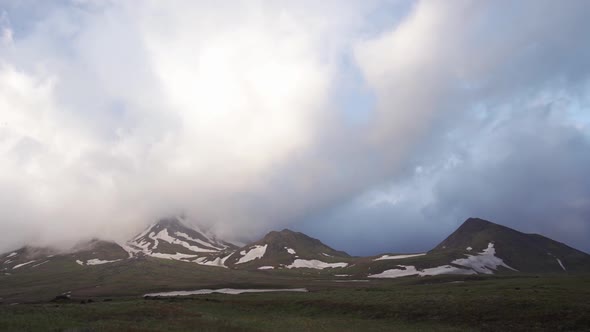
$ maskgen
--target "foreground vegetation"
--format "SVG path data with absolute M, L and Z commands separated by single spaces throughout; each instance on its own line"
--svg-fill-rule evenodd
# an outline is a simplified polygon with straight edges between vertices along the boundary
M 516 331 L 523 330 L 568 331 L 584 331 L 590 329 L 590 276 L 552 277 L 519 276 L 482 278 L 471 276 L 458 280 L 454 277 L 411 278 L 386 281 L 335 283 L 334 287 L 310 287 L 310 293 L 268 293 L 233 295 L 216 294 L 187 297 L 149 299 L 125 297 L 109 299 L 95 297 L 90 304 L 87 299 L 75 299 L 53 302 L 10 305 L 0 305 L 0 331 L 182 331 L 192 330 L 215 331 L 392 331 Z

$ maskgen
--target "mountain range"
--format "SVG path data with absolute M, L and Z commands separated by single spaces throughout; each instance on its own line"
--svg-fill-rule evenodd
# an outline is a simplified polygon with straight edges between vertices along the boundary
M 56 292 L 75 290 L 85 294 L 134 294 L 147 290 L 174 289 L 201 285 L 246 283 L 251 284 L 274 283 L 289 279 L 291 283 L 297 283 L 298 278 L 317 277 L 345 281 L 362 279 L 366 281 L 414 276 L 565 273 L 590 272 L 590 255 L 538 234 L 527 234 L 478 218 L 467 219 L 458 229 L 430 251 L 419 253 L 389 253 L 368 257 L 354 257 L 325 245 L 319 240 L 291 230 L 273 231 L 257 241 L 241 246 L 222 240 L 205 230 L 187 225 L 182 217 L 163 219 L 149 226 L 142 232 L 125 243 L 110 242 L 97 239 L 82 243 L 67 251 L 28 246 L 0 255 L 0 298 L 29 299 L 31 294 L 50 296 Z M 130 285 L 130 280 L 135 280 L 136 284 Z

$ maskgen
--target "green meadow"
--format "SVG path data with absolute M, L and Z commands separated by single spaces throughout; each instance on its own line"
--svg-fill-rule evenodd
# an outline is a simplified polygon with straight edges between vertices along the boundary
M 167 298 L 143 298 L 139 296 L 103 297 L 73 297 L 69 300 L 42 301 L 24 304 L 4 304 L 0 306 L 0 330 L 5 331 L 532 331 L 590 331 L 590 276 L 574 276 L 523 276 L 483 277 L 479 276 L 453 277 L 446 276 L 360 282 L 351 281 L 307 280 L 308 293 L 256 293 L 235 295 L 217 294 Z

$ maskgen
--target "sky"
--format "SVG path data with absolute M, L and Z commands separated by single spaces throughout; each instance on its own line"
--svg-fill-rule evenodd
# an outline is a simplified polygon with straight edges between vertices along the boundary
M 258 239 L 270 230 L 289 228 L 304 232 L 355 256 L 385 252 L 416 252 L 431 249 L 469 217 L 480 217 L 529 233 L 539 233 L 590 253 L 590 40 L 585 36 L 590 29 L 590 2 L 583 0 L 457 1 L 198 1 L 0 0 L 0 252 L 25 245 L 66 247 L 89 238 L 124 241 L 161 217 L 183 214 L 193 224 L 205 226 L 223 238 L 243 242 Z

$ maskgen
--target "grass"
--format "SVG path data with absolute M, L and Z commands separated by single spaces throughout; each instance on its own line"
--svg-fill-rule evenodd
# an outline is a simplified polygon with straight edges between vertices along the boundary
M 590 331 L 590 277 L 586 276 L 513 276 L 497 277 L 465 276 L 458 281 L 456 277 L 440 276 L 441 277 L 410 278 L 362 283 L 339 283 L 309 280 L 305 281 L 312 291 L 308 293 L 270 293 L 231 295 L 217 294 L 164 299 L 143 299 L 135 297 L 121 297 L 105 303 L 101 298 L 93 298 L 94 303 L 80 304 L 80 297 L 67 303 L 43 303 L 0 306 L 0 331 L 184 331 L 191 330 L 214 331 L 453 331 Z

